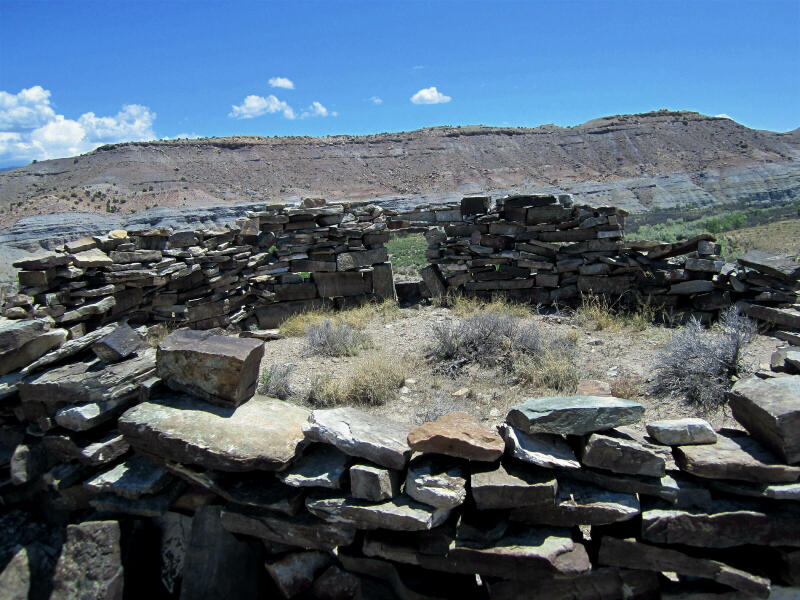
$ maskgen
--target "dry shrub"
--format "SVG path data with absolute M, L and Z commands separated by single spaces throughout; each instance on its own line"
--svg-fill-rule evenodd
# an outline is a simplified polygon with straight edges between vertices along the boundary
M 321 323 L 308 327 L 305 337 L 308 352 L 313 355 L 338 356 L 354 356 L 363 348 L 368 345 L 369 337 L 362 332 L 356 330 L 348 324 L 334 325 L 329 319 L 324 319 Z
M 257 389 L 258 393 L 276 397 L 280 399 L 284 400 L 290 397 L 292 392 L 289 382 L 289 378 L 293 369 L 293 364 L 273 364 L 262 370 L 260 374 Z
M 575 393 L 580 378 L 577 362 L 577 348 L 574 337 L 568 336 L 551 338 L 546 346 L 542 347 L 540 351 L 521 356 L 519 360 L 514 366 L 514 372 L 523 384 L 543 388 L 547 388 L 563 393 Z
M 756 335 L 757 327 L 753 321 L 739 314 L 736 308 L 731 308 L 720 315 L 718 322 L 711 329 L 705 329 L 696 319 L 692 319 L 675 333 L 664 349 L 656 356 L 654 392 L 659 395 L 683 395 L 691 402 L 710 407 L 724 403 L 726 393 L 732 385 L 733 378 L 749 371 L 743 360 L 743 349 Z
M 379 302 L 369 302 L 357 307 L 337 312 L 330 309 L 323 309 L 308 311 L 289 316 L 279 327 L 279 332 L 286 337 L 299 337 L 305 335 L 309 328 L 321 324 L 324 320 L 328 320 L 338 325 L 348 325 L 355 329 L 362 329 L 370 322 L 379 318 L 384 322 L 388 322 L 397 318 L 399 314 L 399 307 L 393 299 Z
M 600 331 L 619 332 L 625 329 L 633 329 L 639 331 L 643 331 L 662 321 L 666 322 L 671 320 L 671 312 L 662 306 L 658 306 L 647 300 L 638 300 L 635 306 L 622 306 L 620 297 L 616 302 L 611 302 L 606 296 L 591 295 L 582 295 L 580 306 L 575 310 L 574 317 L 578 324 Z
M 531 309 L 529 305 L 515 302 L 501 296 L 494 297 L 490 302 L 461 294 L 453 294 L 434 299 L 437 305 L 448 308 L 456 315 L 464 318 L 484 314 L 523 318 L 531 316 Z
M 395 397 L 406 376 L 406 364 L 404 359 L 394 356 L 379 355 L 366 357 L 356 364 L 352 372 L 339 379 L 329 375 L 318 376 L 312 382 L 307 399 L 310 404 L 316 407 L 331 407 L 344 405 L 379 406 Z
M 613 379 L 610 384 L 611 393 L 615 397 L 627 399 L 634 399 L 641 395 L 643 381 L 640 377 L 634 376 L 620 376 Z

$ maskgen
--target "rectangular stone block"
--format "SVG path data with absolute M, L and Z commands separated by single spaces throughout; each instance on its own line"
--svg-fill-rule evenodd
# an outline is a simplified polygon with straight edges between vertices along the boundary
M 487 213 L 491 205 L 491 196 L 473 196 L 471 197 L 464 197 L 461 201 L 460 213 L 464 216 L 468 216 Z
M 370 266 L 374 264 L 386 262 L 388 259 L 388 251 L 384 248 L 377 248 L 375 249 L 357 252 L 345 252 L 337 255 L 337 271 L 344 271 L 351 270 L 365 266 Z
M 327 298 L 345 296 L 355 296 L 372 292 L 369 278 L 364 277 L 364 273 L 356 271 L 352 272 L 318 273 L 314 273 L 312 277 L 315 282 L 319 297 Z
M 391 261 L 386 263 L 374 265 L 372 273 L 372 290 L 378 299 L 391 299 L 396 300 L 397 296 L 394 284 L 393 271 Z
M 280 302 L 286 301 L 312 299 L 318 296 L 316 283 L 309 281 L 301 283 L 283 284 L 279 284 L 275 286 L 276 300 Z

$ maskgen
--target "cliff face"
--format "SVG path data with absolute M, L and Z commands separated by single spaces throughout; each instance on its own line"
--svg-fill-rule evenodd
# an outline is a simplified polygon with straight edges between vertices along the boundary
M 705 204 L 753 198 L 766 200 L 796 196 L 800 187 L 800 132 L 777 133 L 749 129 L 728 119 L 712 118 L 697 113 L 660 111 L 646 114 L 605 117 L 569 129 L 548 125 L 532 129 L 480 127 L 439 127 L 403 133 L 319 138 L 215 138 L 108 145 L 81 157 L 46 161 L 0 174 L 0 224 L 8 224 L 23 216 L 65 211 L 107 212 L 108 207 L 129 213 L 153 206 L 208 206 L 260 200 L 291 200 L 303 196 L 358 198 L 413 196 L 427 200 L 452 199 L 466 192 L 485 190 L 560 190 L 575 193 L 578 201 L 610 203 L 636 212 L 681 203 Z

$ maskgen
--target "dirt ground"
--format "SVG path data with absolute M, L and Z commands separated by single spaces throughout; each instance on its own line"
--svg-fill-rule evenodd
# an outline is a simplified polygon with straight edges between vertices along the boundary
M 426 359 L 427 350 L 433 341 L 432 330 L 436 324 L 453 323 L 460 318 L 447 308 L 427 306 L 400 309 L 390 317 L 377 319 L 365 324 L 364 331 L 371 339 L 371 346 L 353 357 L 310 356 L 303 337 L 290 337 L 266 343 L 262 369 L 274 364 L 292 364 L 290 383 L 297 403 L 319 375 L 344 376 L 362 361 L 369 361 L 379 353 L 408 365 L 405 384 L 394 398 L 382 406 L 369 408 L 374 412 L 402 421 L 419 423 L 454 410 L 467 411 L 490 425 L 502 422 L 509 408 L 531 397 L 559 394 L 553 390 L 527 386 L 515 381 L 514 377 L 497 369 L 470 366 L 454 377 L 436 373 L 434 364 Z M 581 380 L 599 380 L 608 383 L 616 394 L 641 402 L 646 408 L 645 421 L 688 416 L 703 416 L 716 427 L 735 425 L 729 411 L 723 408 L 705 412 L 682 398 L 656 398 L 649 393 L 657 354 L 669 340 L 674 330 L 665 327 L 653 326 L 641 331 L 629 328 L 616 332 L 596 330 L 570 315 L 548 315 L 532 314 L 526 320 L 536 324 L 546 337 L 553 335 L 570 335 L 577 339 L 577 364 Z M 771 353 L 783 343 L 775 338 L 759 335 L 746 349 L 745 361 L 753 370 L 768 364 Z

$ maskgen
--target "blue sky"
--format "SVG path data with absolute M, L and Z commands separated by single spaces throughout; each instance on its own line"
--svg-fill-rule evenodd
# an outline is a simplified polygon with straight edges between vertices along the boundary
M 754 128 L 787 131 L 800 125 L 800 0 L 657 2 L 653 1 L 439 2 L 235 2 L 78 2 L 0 2 L 0 166 L 78 153 L 108 142 L 181 136 L 366 134 L 441 125 L 485 124 L 534 127 L 541 124 L 574 125 L 599 116 L 670 108 L 725 115 Z

